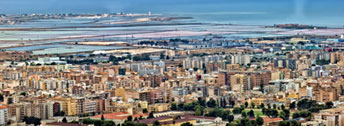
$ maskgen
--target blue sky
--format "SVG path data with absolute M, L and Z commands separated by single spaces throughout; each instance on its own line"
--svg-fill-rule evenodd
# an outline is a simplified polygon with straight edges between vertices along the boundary
M 344 9 L 343 5 L 344 1 L 342 0 L 0 0 L 0 13 L 50 13 L 61 12 L 88 13 L 121 12 L 145 12 L 149 10 L 160 12 L 188 12 L 217 11 L 267 11 L 290 12 L 295 11 L 296 7 L 303 8 L 304 11 L 313 11 L 321 13 L 328 10 L 333 12 L 338 11 L 343 11 Z

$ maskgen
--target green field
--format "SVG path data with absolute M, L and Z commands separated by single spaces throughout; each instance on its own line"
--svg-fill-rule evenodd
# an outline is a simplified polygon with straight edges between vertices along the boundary
M 254 111 L 255 115 L 261 116 L 265 115 L 263 114 L 261 109 L 252 109 Z M 251 109 L 245 109 L 244 112 L 246 112 L 246 113 L 250 111 Z

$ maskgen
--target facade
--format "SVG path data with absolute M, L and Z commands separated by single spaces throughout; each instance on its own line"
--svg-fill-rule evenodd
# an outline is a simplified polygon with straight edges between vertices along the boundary
M 3 126 L 7 125 L 8 119 L 8 107 L 6 106 L 0 106 L 0 125 Z

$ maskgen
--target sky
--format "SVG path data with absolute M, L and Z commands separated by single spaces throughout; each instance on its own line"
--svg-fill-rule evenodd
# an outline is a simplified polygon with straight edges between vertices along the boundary
M 269 19 L 269 21 L 285 21 L 305 23 L 312 22 L 319 22 L 317 24 L 332 24 L 343 25 L 339 22 L 343 22 L 344 16 L 344 0 L 0 0 L 0 13 L 9 14 L 36 13 L 113 13 L 117 12 L 134 13 L 146 13 L 151 10 L 154 13 L 169 14 L 184 15 L 182 14 L 196 16 L 200 19 L 217 21 L 217 20 L 221 21 L 231 19 L 232 21 L 239 20 L 237 21 L 248 20 L 264 20 Z
M 322 10 L 331 10 L 335 11 L 344 10 L 343 6 L 344 2 L 343 0 L 0 0 L 0 13 L 58 13 L 62 12 L 69 13 L 67 12 L 80 13 L 94 13 L 117 12 L 144 12 L 148 10 L 153 10 L 160 12 L 176 12 L 180 11 L 191 12 L 214 11 L 226 11 L 230 10 L 245 11 L 254 11 L 258 10 L 265 11 L 313 11 L 322 12 Z

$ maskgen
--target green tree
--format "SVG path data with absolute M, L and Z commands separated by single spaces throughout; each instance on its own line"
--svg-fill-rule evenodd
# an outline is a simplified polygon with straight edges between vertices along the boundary
M 101 126 L 103 121 L 101 120 L 94 120 L 94 123 L 92 123 L 96 126 Z
M 249 120 L 249 124 L 248 122 L 249 126 L 257 126 L 257 124 L 256 120 Z
M 27 124 L 32 124 L 36 126 L 41 125 L 41 119 L 34 117 L 30 117 L 24 116 L 23 121 L 24 122 Z
M 264 123 L 264 121 L 262 117 L 258 116 L 256 119 L 257 124 L 260 126 L 262 126 Z
M 26 92 L 21 92 L 20 95 L 25 96 L 26 96 Z
M 217 102 L 212 98 L 207 102 L 207 106 L 211 108 L 213 108 L 217 106 Z
M 128 116 L 127 119 L 127 121 L 133 121 L 133 117 L 132 116 Z
M 229 115 L 227 120 L 229 121 L 227 122 L 231 122 L 234 121 L 234 116 L 233 115 Z
M 195 108 L 195 115 L 198 116 L 202 116 L 204 112 L 204 107 L 199 105 L 198 104 Z
M 247 113 L 243 111 L 241 114 L 242 119 L 243 118 L 247 118 Z
M 313 114 L 309 111 L 299 111 L 301 112 L 297 112 L 293 113 L 293 119 L 300 118 L 300 117 L 310 119 L 312 115 Z
M 68 122 L 66 118 L 64 117 L 62 120 L 63 123 L 67 123 Z
M 250 126 L 249 121 L 247 118 L 242 118 L 239 123 L 239 126 Z
M 286 109 L 281 110 L 284 112 L 285 116 L 285 120 L 289 120 L 290 116 L 290 110 Z
M 105 120 L 103 113 L 101 116 L 101 120 Z
M 285 112 L 281 111 L 279 114 L 279 117 L 283 119 L 284 120 L 288 120 L 286 116 L 287 116 Z
M 102 125 L 103 126 L 115 126 L 115 123 L 112 121 L 104 121 Z
M 251 108 L 254 109 L 255 107 L 255 103 L 253 102 L 251 102 Z
M 183 126 L 192 126 L 194 125 L 189 122 L 187 122 L 180 125 Z
M 271 114 L 270 115 L 275 118 L 278 117 L 278 111 L 276 109 L 272 109 L 271 112 Z
M 142 109 L 143 114 L 144 113 L 148 113 L 148 111 L 145 107 L 144 109 Z
M 154 116 L 153 112 L 150 112 L 148 118 L 149 119 L 150 118 L 154 118 Z
M 156 120 L 153 124 L 153 126 L 160 126 L 160 124 L 158 120 Z
M 265 108 L 265 107 L 264 103 L 261 103 L 260 107 L 261 109 Z
M 296 105 L 296 103 L 294 102 L 292 102 L 289 107 L 291 109 L 295 109 Z
M 281 108 L 283 111 L 285 108 L 285 107 L 282 103 Z
M 300 125 L 296 120 L 292 120 L 291 122 L 290 120 L 291 126 L 300 126 Z
M 231 123 L 227 123 L 226 126 L 237 126 L 235 124 Z
M 78 124 L 80 122 L 75 120 L 74 120 L 70 123 L 73 123 Z
M 248 106 L 248 102 L 245 102 L 245 108 L 249 107 Z
M 308 109 L 317 105 L 316 102 L 317 101 L 312 100 L 304 99 L 300 101 L 297 103 L 298 110 L 299 109 L 301 110 Z
M 4 98 L 2 94 L 0 94 L 0 101 L 3 102 L 4 100 Z
M 204 107 L 206 107 L 206 101 L 199 97 L 198 100 L 198 104 Z
M 254 112 L 255 111 L 251 110 L 247 113 L 250 118 L 254 118 L 255 116 Z
M 280 123 L 279 121 L 279 126 L 290 126 L 290 122 L 288 121 L 281 121 Z
M 87 119 L 83 119 L 82 122 L 84 124 L 93 124 L 94 122 L 95 121 L 89 118 L 85 118 Z
M 328 109 L 333 108 L 334 105 L 333 102 L 329 101 L 327 102 L 326 103 L 326 108 Z
M 236 107 L 233 109 L 233 113 L 236 114 L 240 114 L 242 111 L 240 108 Z
M 178 108 L 176 104 L 177 103 L 172 103 L 170 109 L 173 110 L 177 110 Z

